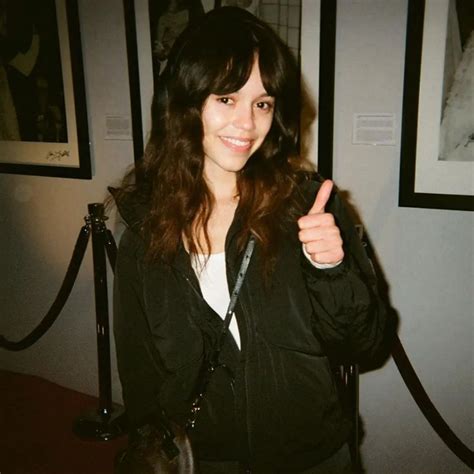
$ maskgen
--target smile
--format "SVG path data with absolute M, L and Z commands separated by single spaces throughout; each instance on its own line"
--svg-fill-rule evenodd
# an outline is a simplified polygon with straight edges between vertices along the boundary
M 248 139 L 240 139 L 231 137 L 227 137 L 221 136 L 220 138 L 224 143 L 227 146 L 235 150 L 244 151 L 245 151 L 251 148 L 253 141 L 254 140 Z

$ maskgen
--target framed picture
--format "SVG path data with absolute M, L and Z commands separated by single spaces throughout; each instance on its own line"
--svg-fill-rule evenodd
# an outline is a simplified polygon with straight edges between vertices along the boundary
M 0 8 L 0 173 L 91 179 L 91 167 L 79 20 L 77 0 L 43 0 L 39 2 L 32 0 L 1 0 Z
M 474 25 L 472 10 L 474 6 L 471 2 L 448 0 L 433 1 L 409 0 L 408 7 L 403 106 L 399 195 L 399 206 L 474 211 L 474 105 L 473 89 L 474 65 Z
M 132 123 L 135 161 L 141 159 L 151 126 L 151 106 L 154 88 L 159 81 L 159 73 L 163 68 L 167 53 L 177 35 L 190 22 L 211 9 L 229 5 L 240 6 L 269 23 L 279 34 L 299 59 L 302 39 L 302 24 L 306 25 L 307 47 L 306 55 L 311 57 L 311 64 L 307 69 L 306 81 L 311 83 L 313 95 L 319 105 L 317 126 L 312 129 L 316 135 L 318 153 L 326 158 L 320 166 L 327 170 L 332 166 L 332 128 L 334 85 L 335 5 L 335 0 L 243 0 L 166 0 L 159 2 L 151 0 L 123 0 L 125 16 L 128 62 L 131 97 Z M 315 36 L 320 46 L 315 52 Z M 311 15 L 310 19 L 303 14 Z

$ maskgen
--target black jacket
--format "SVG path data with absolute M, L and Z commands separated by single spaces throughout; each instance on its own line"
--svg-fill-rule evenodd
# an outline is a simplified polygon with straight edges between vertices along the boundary
M 303 255 L 296 222 L 289 228 L 281 247 L 269 285 L 264 284 L 261 271 L 261 252 L 257 245 L 236 307 L 242 350 L 238 349 L 232 337 L 227 338 L 221 356 L 222 367 L 213 374 L 192 437 L 200 459 L 247 460 L 254 466 L 272 471 L 294 472 L 317 464 L 339 449 L 349 436 L 350 426 L 341 407 L 330 362 L 369 360 L 381 348 L 387 312 L 377 292 L 375 279 L 361 243 L 339 197 L 334 195 L 326 209 L 334 215 L 344 239 L 345 260 L 335 269 L 317 270 Z M 140 218 L 140 207 L 124 206 L 119 209 L 128 226 L 120 242 L 115 277 L 114 300 L 114 328 L 119 370 L 126 410 L 131 424 L 140 425 L 161 405 L 171 417 L 183 422 L 189 413 L 189 402 L 202 362 L 215 342 L 223 321 L 204 301 L 186 251 L 182 247 L 172 266 L 164 263 L 149 264 L 144 262 L 145 242 L 133 229 Z M 226 258 L 229 289 L 233 288 L 241 256 L 236 252 L 235 238 L 239 225 L 238 209 L 226 239 Z M 308 180 L 303 185 L 309 210 L 320 184 Z

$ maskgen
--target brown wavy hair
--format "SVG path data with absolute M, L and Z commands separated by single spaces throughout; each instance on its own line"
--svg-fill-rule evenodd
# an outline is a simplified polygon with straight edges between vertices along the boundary
M 146 203 L 149 210 L 141 223 L 141 230 L 147 237 L 149 259 L 172 261 L 184 236 L 191 252 L 203 252 L 195 230 L 202 230 L 206 239 L 207 253 L 211 251 L 207 225 L 214 206 L 214 198 L 203 177 L 204 159 L 201 112 L 205 101 L 211 93 L 221 95 L 232 93 L 244 86 L 248 79 L 254 62 L 257 56 L 263 84 L 268 94 L 275 98 L 274 116 L 271 128 L 260 148 L 253 154 L 237 176 L 237 188 L 239 199 L 238 212 L 243 224 L 238 236 L 238 247 L 242 251 L 249 234 L 253 234 L 263 250 L 265 266 L 274 260 L 285 223 L 299 216 L 301 204 L 296 191 L 299 174 L 304 165 L 297 152 L 300 108 L 299 71 L 292 53 L 269 26 L 244 10 L 233 7 L 224 7 L 208 12 L 199 23 L 189 26 L 176 41 L 154 95 L 152 107 L 152 129 L 143 159 L 136 169 L 136 181 L 131 185 L 124 183 L 118 195 L 118 201 L 131 198 Z

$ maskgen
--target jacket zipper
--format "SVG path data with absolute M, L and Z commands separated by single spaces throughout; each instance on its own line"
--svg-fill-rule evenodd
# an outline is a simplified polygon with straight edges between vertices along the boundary
M 249 399 L 247 377 L 247 348 L 250 338 L 250 325 L 248 315 L 250 314 L 242 300 L 242 295 L 240 295 L 238 302 L 242 310 L 246 333 L 245 338 L 241 338 L 241 348 L 239 361 L 241 368 L 243 389 L 242 394 L 244 398 L 243 405 L 245 424 L 242 428 L 245 438 L 246 449 L 248 457 L 251 458 L 251 448 L 250 419 L 248 403 Z M 234 268 L 228 263 L 227 257 L 228 253 L 226 251 L 226 269 L 229 268 L 232 270 L 230 273 L 231 278 L 227 277 L 229 282 L 232 278 L 231 285 L 235 285 L 235 278 L 232 277 L 236 273 Z M 233 316 L 237 319 L 236 314 Z M 250 470 L 245 472 L 251 472 Z
M 204 298 L 201 291 L 196 288 L 191 280 L 188 276 L 177 270 L 176 270 L 186 281 L 189 285 L 193 291 L 199 298 L 208 308 L 220 321 L 224 321 L 222 319 L 215 311 L 207 302 Z M 232 337 L 229 339 L 231 340 L 234 347 L 239 353 L 239 360 L 241 356 L 241 351 L 237 345 L 234 338 Z
M 248 389 L 249 385 L 247 381 L 247 373 L 248 357 L 243 358 L 241 353 L 242 375 L 242 381 L 244 388 L 244 399 L 245 421 L 244 432 L 246 435 L 246 445 L 249 458 L 251 458 L 252 448 L 252 438 L 250 418 L 249 401 L 249 394 Z M 246 328 L 247 332 L 246 337 L 246 345 L 248 345 L 250 337 L 250 324 L 248 320 L 248 315 L 250 314 L 241 300 L 240 303 L 243 313 L 247 315 L 246 320 Z M 247 350 L 246 353 L 247 356 Z

